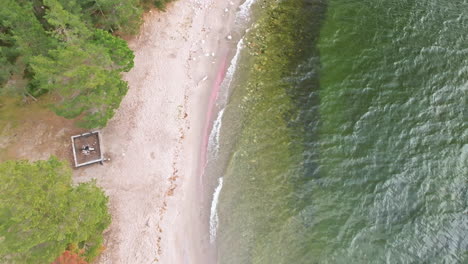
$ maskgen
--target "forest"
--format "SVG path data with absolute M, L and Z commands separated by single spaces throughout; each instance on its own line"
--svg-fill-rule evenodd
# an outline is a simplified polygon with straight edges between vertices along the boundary
M 0 98 L 31 98 L 36 102 L 44 102 L 57 115 L 74 121 L 79 128 L 103 128 L 119 106 L 128 89 L 128 85 L 122 78 L 122 73 L 127 72 L 133 67 L 134 55 L 123 38 L 137 34 L 142 21 L 142 13 L 151 8 L 164 9 L 167 0 L 1 0 L 0 23 Z M 13 160 L 0 163 L 0 263 L 86 263 L 93 260 L 103 249 L 103 231 L 109 226 L 111 219 L 107 208 L 108 198 L 94 181 L 77 185 L 72 183 L 72 172 L 67 162 L 52 157 L 48 160 L 35 161 Z M 0 103 L 0 111 L 5 111 Z
M 110 223 L 110 216 L 107 209 L 107 196 L 92 182 L 72 186 L 71 170 L 67 164 L 53 157 L 48 160 L 31 163 L 27 161 L 8 161 L 0 164 L 0 263 L 51 263 L 62 253 L 67 250 L 77 257 L 86 260 L 91 260 L 99 254 L 102 249 L 102 233 Z
M 2 0 L 2 7 L 0 11 L 0 89 L 0 96 L 27 96 L 39 101 L 41 96 L 48 95 L 51 99 L 50 107 L 57 115 L 76 120 L 78 125 L 85 128 L 103 127 L 114 114 L 128 88 L 127 83 L 122 80 L 121 73 L 129 71 L 133 66 L 133 53 L 119 36 L 128 36 L 138 32 L 143 11 L 153 6 L 163 8 L 167 0 L 150 1 L 146 0 L 122 0 L 118 1 L 106 0 Z

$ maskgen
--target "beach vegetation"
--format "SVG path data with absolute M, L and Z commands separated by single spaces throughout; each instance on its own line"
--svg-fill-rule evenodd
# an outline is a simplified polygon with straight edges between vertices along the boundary
M 66 250 L 78 255 L 85 260 L 90 261 L 101 252 L 103 239 L 102 233 L 110 223 L 110 216 L 107 209 L 108 199 L 101 189 L 97 187 L 95 181 L 72 185 L 70 167 L 53 157 L 48 160 L 32 162 L 24 161 L 8 161 L 0 164 L 0 227 L 0 263 L 51 263 Z
M 167 4 L 173 0 L 156 0 L 152 2 L 154 3 L 153 4 L 158 8 L 162 10 L 164 10 L 165 9 Z
M 122 98 L 126 94 L 127 88 L 127 83 L 122 80 L 119 72 L 122 67 L 128 67 L 128 65 L 119 65 L 120 61 L 114 62 L 105 46 L 91 44 L 80 46 L 65 46 L 49 52 L 49 56 L 37 56 L 32 59 L 30 65 L 31 69 L 34 74 L 31 83 L 30 90 L 31 94 L 38 96 L 44 93 L 49 93 L 56 97 L 55 102 L 51 107 L 55 113 L 66 118 L 75 118 L 80 116 L 80 122 L 81 126 L 86 128 L 101 127 L 105 125 L 108 119 L 112 117 Z
M 82 12 L 87 19 L 94 27 L 111 32 L 119 32 L 125 34 L 133 34 L 137 33 L 141 22 L 141 17 L 143 10 L 138 0 L 123 0 L 119 1 L 109 0 L 85 0 L 79 2 Z
M 40 100 L 42 95 L 48 94 L 52 101 L 49 106 L 56 114 L 71 119 L 76 119 L 78 125 L 87 128 L 103 127 L 113 115 L 127 91 L 127 84 L 122 78 L 121 74 L 130 70 L 133 66 L 134 55 L 124 40 L 118 36 L 137 33 L 142 21 L 143 10 L 152 6 L 163 8 L 168 0 L 149 1 L 145 0 L 123 0 L 118 2 L 109 0 L 44 0 L 40 1 L 4 0 L 0 14 L 0 84 L 0 96 L 16 96 L 31 97 Z
M 88 264 L 88 263 L 80 254 L 70 250 L 67 250 L 63 252 L 52 264 Z

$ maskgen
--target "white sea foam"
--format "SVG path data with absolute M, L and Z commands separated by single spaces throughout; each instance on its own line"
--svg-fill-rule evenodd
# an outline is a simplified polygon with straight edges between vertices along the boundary
M 223 108 L 218 114 L 218 115 L 214 123 L 213 122 L 213 127 L 210 134 L 209 139 L 209 149 L 213 156 L 213 158 L 216 158 L 218 154 L 219 150 L 219 142 L 220 134 L 222 123 L 222 117 L 225 109 Z
M 244 38 L 242 37 L 237 44 L 236 52 L 231 61 L 221 85 L 222 91 L 224 91 L 223 96 L 218 97 L 218 105 L 222 108 L 213 124 L 213 126 L 209 138 L 209 148 L 215 159 L 217 157 L 219 150 L 220 135 L 222 124 L 222 119 L 227 101 L 229 93 L 230 86 L 237 68 L 240 55 L 241 52 L 244 47 Z M 218 178 L 218 185 L 214 190 L 210 213 L 210 219 L 209 223 L 210 227 L 210 243 L 214 243 L 216 240 L 216 236 L 218 228 L 219 220 L 217 208 L 220 193 L 223 186 L 223 177 Z M 243 4 L 239 6 L 239 10 L 236 15 L 236 23 L 248 22 L 250 19 L 250 11 L 251 7 L 255 2 L 255 0 L 246 0 Z
M 214 243 L 216 239 L 216 236 L 218 225 L 219 220 L 217 210 L 217 206 L 219 197 L 223 184 L 223 177 L 218 178 L 218 185 L 215 190 L 213 194 L 213 198 L 211 207 L 210 216 L 210 243 Z
M 238 61 L 239 61 L 240 53 L 242 50 L 244 46 L 243 42 L 243 38 L 242 37 L 237 44 L 236 51 L 235 55 L 234 55 L 226 72 L 226 74 L 221 84 L 222 89 L 223 93 L 220 96 L 218 100 L 218 104 L 223 106 L 226 104 L 232 80 L 237 69 Z
M 236 71 L 238 62 L 240 55 L 240 53 L 243 47 L 243 38 L 238 42 L 236 52 L 230 63 L 225 76 L 221 84 L 222 89 L 223 93 L 219 95 L 217 104 L 222 106 L 223 108 L 226 104 L 227 100 L 230 86 L 234 75 Z M 210 133 L 209 138 L 209 142 L 208 147 L 210 152 L 215 159 L 218 155 L 219 149 L 219 141 L 222 123 L 222 118 L 224 111 L 224 107 L 218 114 L 216 119 L 213 124 L 213 127 Z
M 250 13 L 250 9 L 252 5 L 255 1 L 256 0 L 246 0 L 243 4 L 239 6 L 239 11 L 238 11 L 236 16 L 236 20 L 241 19 L 248 20 L 249 18 Z

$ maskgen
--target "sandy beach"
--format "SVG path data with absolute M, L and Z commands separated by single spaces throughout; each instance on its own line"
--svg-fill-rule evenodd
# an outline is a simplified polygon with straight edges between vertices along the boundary
M 207 133 L 212 117 L 216 94 L 235 44 L 228 38 L 239 2 L 178 0 L 167 7 L 167 12 L 151 11 L 146 14 L 139 35 L 129 41 L 130 48 L 135 51 L 135 67 L 125 76 L 130 88 L 115 116 L 102 131 L 105 156 L 111 159 L 102 166 L 97 165 L 75 170 L 75 182 L 87 181 L 94 178 L 109 196 L 112 224 L 105 234 L 105 249 L 97 263 L 208 263 L 215 259 L 209 241 L 209 236 L 205 197 L 211 196 L 203 190 L 201 175 L 203 168 Z

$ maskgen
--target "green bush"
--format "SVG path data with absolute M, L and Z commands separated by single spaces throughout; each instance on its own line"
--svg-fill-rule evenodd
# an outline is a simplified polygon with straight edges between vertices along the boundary
M 102 233 L 110 223 L 110 217 L 107 210 L 108 197 L 96 186 L 95 182 L 83 183 L 76 186 L 71 186 L 71 170 L 62 162 L 53 157 L 46 161 L 37 161 L 33 163 L 26 161 L 8 161 L 0 164 L 0 263 L 51 263 L 71 244 L 81 244 L 89 259 L 95 256 L 102 243 Z

